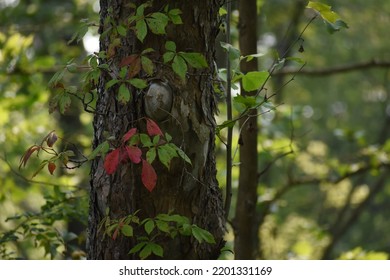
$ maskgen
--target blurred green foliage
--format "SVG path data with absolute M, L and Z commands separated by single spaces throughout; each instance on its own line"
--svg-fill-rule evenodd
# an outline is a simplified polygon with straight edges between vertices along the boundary
M 258 224 L 254 225 L 259 234 L 259 257 L 267 259 L 315 259 L 324 257 L 324 253 L 332 243 L 330 257 L 342 259 L 388 259 L 390 252 L 390 224 L 386 215 L 390 210 L 389 156 L 390 150 L 390 94 L 389 73 L 387 69 L 369 68 L 336 75 L 317 76 L 296 75 L 290 83 L 291 76 L 273 77 L 266 86 L 266 95 L 277 94 L 270 102 L 277 108 L 271 111 L 261 107 L 258 155 L 260 171 L 252 177 L 258 181 Z M 92 137 L 91 115 L 84 112 L 76 101 L 64 115 L 48 112 L 48 104 L 54 93 L 47 86 L 53 74 L 64 68 L 69 61 L 81 62 L 87 52 L 83 42 L 67 44 L 81 25 L 80 20 L 98 21 L 98 1 L 88 0 L 58 1 L 31 0 L 27 1 L 9 0 L 0 2 L 0 187 L 0 258 L 45 259 L 84 258 L 88 200 L 88 165 L 77 170 L 57 169 L 52 177 L 47 170 L 30 179 L 41 161 L 33 156 L 24 170 L 18 170 L 19 160 L 28 147 L 39 142 L 52 129 L 63 139 L 76 145 L 80 153 L 89 154 Z M 390 19 L 390 3 L 385 0 L 372 2 L 360 0 L 352 1 L 326 1 L 350 27 L 330 35 L 321 19 L 313 21 L 304 32 L 300 41 L 293 44 L 312 17 L 312 12 L 304 8 L 300 13 L 298 22 L 292 20 L 300 1 L 277 0 L 273 1 L 259 1 L 259 52 L 266 54 L 258 59 L 261 70 L 268 70 L 275 58 L 275 52 L 291 32 L 293 40 L 287 40 L 290 56 L 306 61 L 305 69 L 319 69 L 374 60 L 390 61 L 388 28 Z M 219 182 L 223 188 L 225 166 L 224 145 L 219 141 L 217 168 Z M 67 83 L 76 85 L 81 81 L 73 76 L 65 76 Z M 218 123 L 224 122 L 225 108 L 221 102 Z M 233 167 L 233 186 L 237 186 L 238 168 Z M 300 67 L 295 61 L 289 61 L 287 67 Z M 234 164 L 239 164 L 237 151 L 234 155 Z M 234 144 L 238 144 L 238 131 L 235 131 Z M 231 241 L 233 237 L 230 231 L 226 238 Z M 233 20 L 237 21 L 237 12 L 233 13 Z

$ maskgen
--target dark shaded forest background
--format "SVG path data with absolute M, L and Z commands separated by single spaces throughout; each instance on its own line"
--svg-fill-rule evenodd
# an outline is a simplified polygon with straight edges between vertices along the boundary
M 390 210 L 390 178 L 389 173 L 390 135 L 390 39 L 388 28 L 390 24 L 390 1 L 327 1 L 350 27 L 330 35 L 322 19 L 316 19 L 307 26 L 312 16 L 311 10 L 305 9 L 306 1 L 264 1 L 258 1 L 258 52 L 265 54 L 259 58 L 259 70 L 268 70 L 277 54 L 298 58 L 306 63 L 303 69 L 299 70 L 302 65 L 291 60 L 275 73 L 266 86 L 266 94 L 273 95 L 272 106 L 260 108 L 258 142 L 258 173 L 253 175 L 253 179 L 258 181 L 257 209 L 260 217 L 252 227 L 258 232 L 256 254 L 261 259 L 388 259 L 390 252 L 390 223 L 388 217 Z M 87 155 L 91 152 L 92 118 L 76 100 L 65 114 L 49 113 L 48 106 L 54 93 L 47 85 L 52 75 L 74 61 L 82 65 L 82 56 L 98 50 L 97 29 L 91 24 L 83 40 L 70 42 L 75 32 L 87 23 L 98 22 L 99 1 L 85 0 L 62 1 L 56 0 L 1 0 L 0 5 L 0 259 L 84 258 L 88 209 L 89 165 L 76 169 L 57 168 L 53 177 L 46 169 L 31 179 L 41 162 L 34 157 L 24 170 L 18 170 L 20 158 L 28 147 L 38 142 L 53 129 L 62 138 L 64 147 Z M 223 143 L 218 141 L 217 164 L 219 185 L 224 188 L 226 166 Z M 231 26 L 233 46 L 238 44 L 238 13 L 234 3 Z M 238 182 L 238 166 L 233 166 L 233 207 L 230 214 L 235 213 L 235 194 Z M 218 124 L 224 122 L 226 109 L 221 101 L 217 118 Z M 232 246 L 234 236 L 229 222 L 227 237 L 228 245 Z M 239 132 L 235 131 L 233 153 L 237 150 Z M 80 82 L 73 76 L 68 76 L 69 84 Z M 221 258 L 233 258 L 232 253 L 226 252 Z M 238 156 L 235 152 L 233 162 L 238 165 Z M 224 60 L 216 62 L 224 68 Z

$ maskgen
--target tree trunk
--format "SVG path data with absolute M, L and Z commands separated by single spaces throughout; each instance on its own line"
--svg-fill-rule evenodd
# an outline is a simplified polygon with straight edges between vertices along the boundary
M 96 158 L 93 162 L 91 170 L 91 181 L 89 227 L 89 243 L 88 258 L 93 259 L 130 259 L 138 256 L 127 254 L 136 240 L 121 236 L 113 240 L 98 229 L 99 222 L 104 218 L 106 208 L 110 209 L 110 219 L 124 217 L 138 210 L 140 218 L 154 217 L 158 214 L 171 212 L 186 216 L 195 224 L 213 234 L 217 244 L 199 243 L 192 237 L 178 236 L 174 239 L 168 238 L 162 239 L 158 242 L 164 249 L 164 259 L 212 259 L 217 258 L 223 245 L 223 238 L 225 227 L 222 198 L 216 177 L 215 157 L 214 153 L 215 125 L 214 115 L 216 111 L 212 82 L 214 73 L 214 42 L 218 29 L 217 18 L 219 5 L 218 0 L 180 1 L 165 1 L 153 1 L 152 7 L 148 8 L 144 13 L 160 11 L 169 3 L 169 9 L 177 8 L 182 11 L 183 25 L 167 25 L 167 35 L 156 35 L 149 32 L 143 43 L 138 41 L 133 31 L 129 30 L 126 37 L 122 37 L 120 47 L 115 48 L 115 55 L 110 66 L 117 70 L 122 59 L 132 54 L 139 54 L 146 48 L 154 48 L 152 60 L 157 61 L 154 76 L 148 78 L 148 82 L 161 81 L 169 84 L 173 92 L 173 106 L 166 116 L 157 122 L 161 129 L 171 135 L 175 144 L 183 149 L 192 161 L 192 165 L 186 164 L 181 160 L 174 158 L 169 169 L 156 161 L 152 164 L 158 176 L 156 188 L 150 193 L 141 182 L 141 169 L 139 164 L 122 164 L 114 174 L 108 176 L 103 167 L 103 158 Z M 106 90 L 105 85 L 112 78 L 102 71 L 98 87 L 98 97 L 94 122 L 94 147 L 106 140 L 107 136 L 113 136 L 119 140 L 131 127 L 136 127 L 141 131 L 145 132 L 143 116 L 145 118 L 143 93 L 132 88 L 133 99 L 125 105 L 117 101 L 116 92 L 118 88 L 114 86 Z M 178 51 L 203 53 L 208 63 L 209 68 L 195 69 L 189 68 L 185 83 L 167 65 L 162 63 L 165 41 L 175 41 Z M 119 24 L 135 11 L 126 1 L 116 0 L 100 0 L 101 34 L 114 23 Z M 108 51 L 113 42 L 106 36 L 100 40 L 100 51 Z M 137 6 L 147 1 L 132 1 Z M 141 71 L 139 75 L 144 79 L 146 74 Z M 111 23 L 107 24 L 107 17 L 111 17 Z
M 240 122 L 241 133 L 240 136 L 240 172 L 236 212 L 234 221 L 235 237 L 235 242 L 234 246 L 236 259 L 254 259 L 256 250 L 255 246 L 257 237 L 257 229 L 255 225 L 256 217 L 257 187 L 257 174 L 258 170 L 257 157 L 257 135 L 258 131 L 257 122 L 257 110 L 253 109 L 249 111 L 249 117 L 243 118 Z M 240 49 L 243 56 L 251 54 L 257 53 L 257 34 L 256 30 L 257 22 L 256 23 L 257 15 L 256 0 L 239 1 L 239 13 L 240 17 L 239 26 L 240 33 L 239 40 Z M 251 62 L 241 62 L 241 71 L 244 73 L 251 71 L 257 71 L 257 60 L 252 60 Z M 242 95 L 252 95 L 257 92 L 245 92 L 241 90 Z

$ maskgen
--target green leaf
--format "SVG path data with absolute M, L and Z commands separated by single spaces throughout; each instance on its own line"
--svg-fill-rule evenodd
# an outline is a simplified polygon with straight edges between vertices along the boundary
M 336 23 L 331 23 L 326 21 L 325 24 L 326 22 L 327 29 L 330 34 L 332 34 L 337 31 L 338 31 L 342 28 L 349 28 L 347 24 L 343 21 L 340 19 L 339 19 L 334 22 Z
M 151 248 L 153 254 L 160 257 L 163 257 L 163 248 L 159 245 L 155 243 L 150 243 L 148 245 L 150 244 Z
M 173 60 L 172 67 L 173 71 L 183 80 L 185 80 L 185 78 L 187 71 L 187 65 L 184 59 L 180 56 L 176 55 Z
M 200 228 L 196 225 L 192 225 L 192 235 L 196 238 L 199 243 L 201 243 L 204 241 L 211 244 L 215 244 L 215 240 L 212 234 L 209 232 L 201 228 Z
M 158 152 L 158 156 L 161 163 L 169 169 L 170 167 L 170 162 L 172 158 L 167 150 L 168 149 L 166 149 L 159 147 L 157 151 Z
M 102 157 L 103 156 L 107 153 L 110 148 L 110 143 L 109 145 L 107 141 L 103 141 L 105 142 L 100 143 L 92 152 L 88 157 L 88 160 L 94 159 L 99 153 Z
M 152 76 L 154 72 L 154 63 L 149 58 L 145 56 L 141 56 L 141 61 L 142 69 L 150 76 Z
M 176 46 L 175 42 L 171 41 L 167 41 L 165 44 L 165 48 L 168 52 L 169 51 L 176 53 Z
M 105 88 L 108 89 L 118 83 L 120 81 L 117 79 L 113 79 L 109 81 L 106 83 L 106 84 Z
M 130 92 L 126 85 L 126 84 L 123 83 L 119 88 L 118 94 L 118 98 L 119 102 L 124 103 L 125 103 L 129 102 L 131 97 Z
M 136 78 L 130 79 L 130 84 L 139 89 L 143 89 L 147 87 L 148 85 L 146 81 L 142 79 Z
M 149 135 L 142 133 L 140 135 L 140 139 L 143 146 L 146 147 L 150 147 L 154 146 Z
M 129 252 L 129 254 L 131 254 L 139 252 L 139 251 L 148 243 L 144 241 L 142 242 L 141 242 L 134 246 Z
M 191 66 L 195 68 L 204 68 L 208 66 L 207 62 L 205 58 L 202 54 L 198 53 L 191 53 L 179 52 L 179 55 L 184 58 L 187 63 Z
M 254 72 L 249 72 L 245 74 L 242 78 L 242 85 L 244 90 L 248 92 L 260 89 L 260 88 L 266 81 L 270 74 L 266 71 L 252 71 Z
M 149 220 L 145 223 L 144 227 L 145 231 L 149 236 L 150 234 L 154 229 L 155 227 L 155 222 L 151 219 L 147 219 Z
M 168 222 L 161 220 L 156 220 L 156 225 L 159 230 L 163 232 L 168 233 L 170 232 L 170 227 L 168 223 Z
M 124 37 L 125 37 L 127 33 L 127 29 L 122 25 L 118 25 L 116 28 L 117 31 L 119 35 L 123 36 Z
M 173 9 L 169 11 L 168 14 L 169 19 L 171 20 L 173 24 L 178 25 L 183 23 L 180 15 L 182 14 L 181 10 L 179 9 Z
M 298 57 L 286 57 L 286 60 L 291 61 L 293 61 L 297 63 L 302 65 L 305 64 L 305 61 L 302 59 Z
M 147 21 L 148 26 L 152 33 L 159 35 L 166 34 L 166 33 L 165 29 L 168 23 L 169 19 L 165 14 L 158 12 L 154 13 L 150 16 L 151 17 L 146 18 L 146 23 Z
M 169 51 L 163 54 L 163 59 L 164 63 L 167 63 L 173 60 L 173 58 L 177 55 L 173 52 Z
M 316 11 L 320 14 L 323 19 L 331 23 L 335 23 L 340 17 L 338 14 L 331 10 L 331 6 L 324 4 L 320 2 L 309 1 L 309 2 L 306 7 L 309 8 L 310 8 Z
M 49 87 L 53 87 L 57 84 L 58 84 L 59 81 L 61 81 L 65 73 L 66 68 L 65 68 L 60 71 L 56 72 L 53 76 L 49 81 L 48 83 Z
M 69 95 L 69 94 L 64 93 L 59 96 L 58 104 L 59 110 L 61 114 L 64 114 L 68 108 L 69 108 L 71 103 L 71 99 Z
M 167 142 L 170 142 L 172 140 L 172 136 L 170 134 L 166 133 L 165 134 L 165 138 Z
M 163 214 L 159 214 L 155 217 L 158 219 L 169 222 L 175 222 L 179 225 L 188 224 L 190 223 L 189 219 L 185 216 L 180 215 L 176 214 L 175 215 Z
M 139 39 L 142 43 L 147 34 L 147 25 L 145 21 L 146 20 L 138 20 L 136 23 L 136 35 L 138 39 Z
M 156 148 L 154 147 L 150 149 L 149 149 L 146 154 L 146 159 L 150 164 L 153 163 L 154 159 L 155 161 L 156 155 Z
M 233 105 L 236 109 L 237 111 L 241 113 L 248 109 L 254 108 L 258 106 L 263 102 L 263 98 L 259 97 L 238 95 L 233 98 Z
M 227 14 L 227 10 L 223 7 L 220 7 L 219 10 L 219 16 L 223 16 Z
M 150 244 L 154 244 L 148 242 L 145 246 L 141 251 L 139 254 L 139 257 L 142 259 L 144 259 L 151 255 L 152 251 L 152 245 Z
M 231 61 L 234 60 L 239 59 L 241 54 L 240 55 L 240 50 L 234 47 L 230 44 L 224 42 L 220 42 L 222 48 L 226 50 L 229 54 L 229 58 Z
M 181 158 L 187 162 L 187 163 L 192 164 L 191 160 L 186 154 L 183 150 L 178 147 L 173 143 L 169 143 L 169 146 L 173 148 Z
M 133 236 L 133 227 L 129 225 L 123 225 L 123 228 L 122 226 L 121 231 L 124 236 L 131 237 Z
M 243 57 L 242 59 L 246 59 L 247 63 L 248 62 L 254 59 L 255 58 L 261 57 L 265 55 L 266 54 L 260 53 L 256 53 L 258 54 L 254 54 L 248 55 Z

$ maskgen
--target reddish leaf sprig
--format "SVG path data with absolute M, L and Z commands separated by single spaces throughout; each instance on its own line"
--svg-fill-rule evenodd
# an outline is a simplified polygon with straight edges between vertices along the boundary
M 151 163 L 147 161 L 147 159 L 142 158 L 142 150 L 138 147 L 138 143 L 129 145 L 128 143 L 134 136 L 139 135 L 136 128 L 132 128 L 124 134 L 121 142 L 120 146 L 108 153 L 105 158 L 104 163 L 104 167 L 108 175 L 114 174 L 118 168 L 120 163 L 126 163 L 129 159 L 132 163 L 137 164 L 142 163 L 141 179 L 143 184 L 145 188 L 152 192 L 156 185 L 157 179 L 157 175 Z M 163 134 L 157 123 L 150 119 L 146 117 L 146 128 L 148 136 L 152 137 L 158 135 L 163 137 Z

